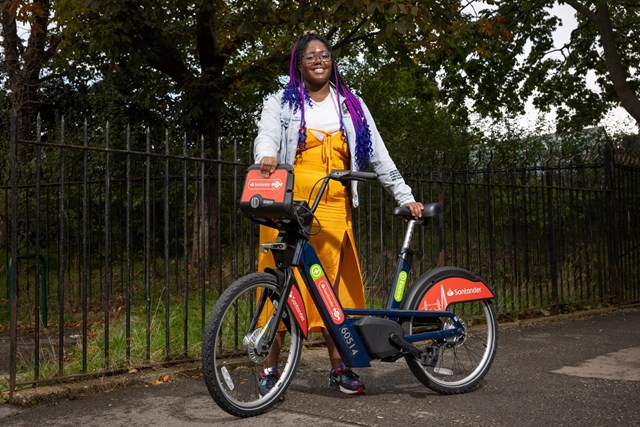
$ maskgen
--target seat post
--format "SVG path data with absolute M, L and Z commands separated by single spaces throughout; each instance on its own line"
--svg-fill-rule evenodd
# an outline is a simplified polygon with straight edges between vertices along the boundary
M 407 227 L 405 234 L 403 243 L 401 249 L 401 253 L 404 253 L 409 250 L 410 246 L 415 230 L 415 228 L 418 223 L 422 223 L 422 220 L 409 219 Z

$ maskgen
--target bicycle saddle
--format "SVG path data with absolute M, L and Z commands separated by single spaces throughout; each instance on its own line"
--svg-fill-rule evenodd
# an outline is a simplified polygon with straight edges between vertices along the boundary
M 443 209 L 440 203 L 436 203 L 432 203 L 424 204 L 424 208 L 422 218 L 425 219 L 430 218 L 435 216 L 443 211 Z M 393 215 L 409 219 L 413 218 L 408 208 L 404 207 L 396 207 L 393 211 Z

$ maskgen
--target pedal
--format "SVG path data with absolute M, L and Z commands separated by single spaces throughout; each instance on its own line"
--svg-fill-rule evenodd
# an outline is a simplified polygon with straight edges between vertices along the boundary
M 424 366 L 435 367 L 437 363 L 439 356 L 439 347 L 432 346 L 428 346 L 420 355 L 420 363 Z

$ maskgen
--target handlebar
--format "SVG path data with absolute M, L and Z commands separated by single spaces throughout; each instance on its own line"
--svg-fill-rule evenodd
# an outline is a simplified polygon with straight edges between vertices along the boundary
M 368 172 L 345 170 L 333 170 L 322 180 L 322 184 L 311 208 L 311 212 L 315 212 L 315 211 L 328 184 L 329 180 L 335 180 L 341 182 L 344 186 L 348 182 L 354 180 L 358 181 L 373 180 L 377 179 L 378 175 L 373 172 Z
M 328 176 L 329 179 L 340 181 L 341 183 L 346 184 L 346 182 L 353 180 L 362 181 L 370 180 L 374 180 L 378 178 L 377 174 L 373 172 L 366 172 L 346 170 L 333 170 Z

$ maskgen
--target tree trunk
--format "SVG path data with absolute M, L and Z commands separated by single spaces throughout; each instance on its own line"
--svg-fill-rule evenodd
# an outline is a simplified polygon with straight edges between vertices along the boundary
M 20 2 L 4 0 L 0 4 L 2 18 L 3 44 L 5 56 L 4 62 L 9 81 L 12 106 L 18 113 L 18 138 L 22 139 L 33 138 L 35 131 L 34 125 L 39 103 L 37 93 L 41 83 L 41 72 L 46 62 L 51 57 L 51 49 L 47 49 L 48 37 L 48 28 L 50 16 L 50 0 L 33 0 L 30 12 L 33 16 L 30 28 L 30 33 L 26 48 L 17 32 L 16 13 Z M 26 154 L 19 152 L 19 159 Z
M 193 215 L 192 254 L 191 262 L 192 266 L 210 271 L 216 264 L 220 248 L 219 217 L 219 169 L 217 163 L 204 163 L 198 167 L 195 199 Z M 209 132 L 210 137 L 201 140 L 205 147 L 210 147 L 205 152 L 206 159 L 217 159 L 220 133 L 220 111 L 215 111 L 211 118 L 211 128 Z
M 623 64 L 617 47 L 607 4 L 599 5 L 596 15 L 596 23 L 599 33 L 609 74 L 617 95 L 623 108 L 639 123 L 640 123 L 640 100 L 628 81 L 628 74 L 627 70 Z
M 628 70 L 624 65 L 620 56 L 616 43 L 614 30 L 609 11 L 608 5 L 604 2 L 599 4 L 595 12 L 593 11 L 582 2 L 577 0 L 566 0 L 566 3 L 573 7 L 576 11 L 587 17 L 596 27 L 600 35 L 600 39 L 603 49 L 606 64 L 609 72 L 609 76 L 613 85 L 621 105 L 639 124 L 640 122 L 640 100 L 634 90 L 629 83 L 628 76 Z

